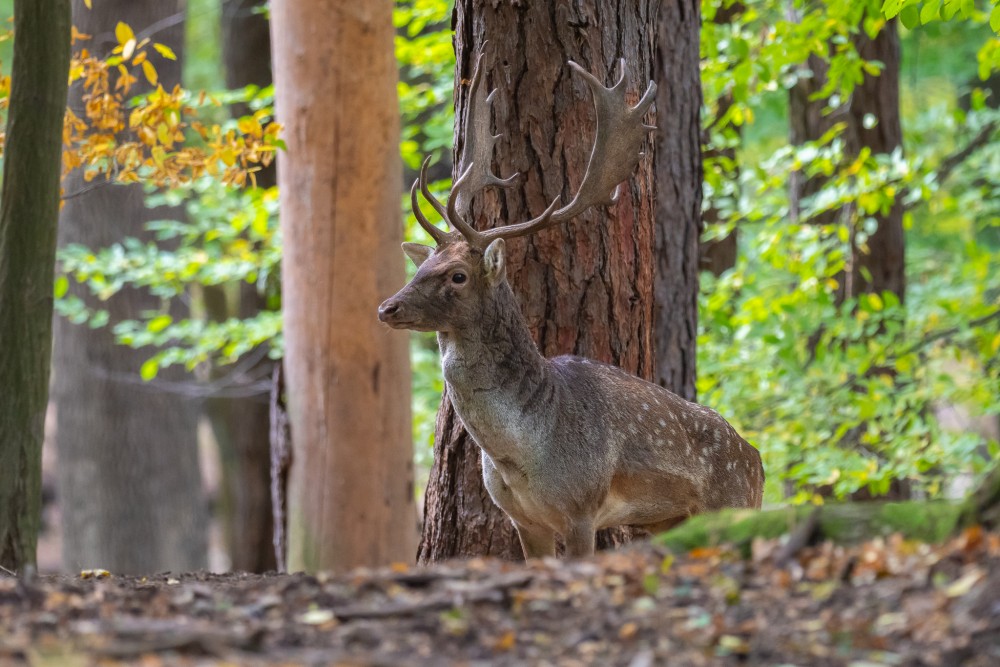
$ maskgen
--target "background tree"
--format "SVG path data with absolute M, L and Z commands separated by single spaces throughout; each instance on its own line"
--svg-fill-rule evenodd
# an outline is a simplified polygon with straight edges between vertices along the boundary
M 657 142 L 654 153 L 656 186 L 654 269 L 654 335 L 655 381 L 689 401 L 696 398 L 696 347 L 698 308 L 699 236 L 702 225 L 702 167 L 700 119 L 702 96 L 699 63 L 700 2 L 679 0 L 663 4 L 658 12 L 654 72 L 657 85 Z M 735 231 L 726 241 L 717 245 L 716 254 L 724 255 L 723 248 L 730 247 L 735 257 Z
M 36 563 L 36 545 L 40 523 L 41 491 L 41 454 L 48 392 L 52 331 L 52 302 L 58 210 L 62 125 L 70 56 L 70 0 L 17 0 L 14 7 L 15 41 L 0 204 L 0 374 L 6 387 L 0 396 L 0 566 L 16 571 Z
M 412 560 L 416 540 L 409 399 L 409 370 L 406 335 L 383 330 L 376 319 L 377 305 L 403 283 L 403 258 L 401 253 L 399 133 L 391 1 L 304 3 L 281 0 L 271 5 L 277 114 L 286 120 L 287 151 L 281 155 L 279 170 L 284 247 L 282 273 L 287 379 L 291 429 L 295 445 L 289 479 L 289 569 L 314 571 Z
M 120 347 L 107 329 L 81 327 L 61 317 L 56 322 L 53 395 L 56 405 L 56 441 L 59 460 L 59 491 L 64 520 L 63 546 L 64 566 L 73 571 L 83 567 L 103 567 L 118 573 L 145 573 L 168 570 L 187 571 L 207 566 L 207 509 L 199 471 L 197 429 L 199 403 L 180 392 L 163 390 L 164 384 L 192 378 L 178 369 L 170 369 L 153 385 L 140 380 L 140 369 L 149 354 Z M 65 200 L 60 219 L 59 245 L 80 244 L 100 248 L 120 242 L 126 236 L 150 238 L 143 225 L 153 219 L 178 216 L 178 210 L 147 210 L 142 185 L 118 185 L 99 177 L 89 182 L 79 168 L 64 179 Z M 178 2 L 107 0 L 88 8 L 83 0 L 73 2 L 74 24 L 80 32 L 93 36 L 83 45 L 95 55 L 107 55 L 119 41 L 116 29 L 120 22 L 133 26 L 137 36 L 152 35 L 179 56 L 158 66 L 159 83 L 168 89 L 180 82 L 185 4 Z M 107 300 L 105 307 L 113 322 L 137 317 L 143 312 L 161 310 L 162 300 L 142 290 L 126 289 Z M 83 81 L 70 87 L 69 108 L 83 118 Z M 186 309 L 177 301 L 168 311 L 177 316 Z M 82 288 L 74 288 L 71 294 L 90 299 Z
M 484 84 L 496 89 L 494 127 L 502 136 L 495 149 L 497 174 L 523 173 L 518 186 L 498 192 L 489 191 L 472 204 L 477 228 L 488 228 L 515 220 L 527 220 L 541 212 L 557 196 L 566 197 L 583 177 L 594 128 L 592 101 L 584 85 L 566 74 L 566 61 L 572 59 L 605 81 L 616 73 L 618 58 L 626 58 L 628 86 L 638 95 L 654 72 L 656 2 L 642 2 L 624 7 L 605 2 L 551 9 L 538 3 L 516 6 L 469 0 L 456 2 L 454 19 L 456 62 L 456 117 L 461 117 L 469 101 L 466 81 L 483 43 L 489 39 L 489 56 L 484 63 Z M 624 189 L 620 202 L 609 209 L 593 209 L 573 222 L 509 244 L 508 275 L 535 341 L 545 356 L 573 353 L 616 364 L 647 379 L 654 377 L 653 316 L 654 178 L 652 160 L 646 159 Z M 421 562 L 488 554 L 513 559 L 522 555 L 510 521 L 496 508 L 483 487 L 479 452 L 445 397 L 438 415 L 433 462 L 425 500 L 425 523 L 418 557 Z M 604 533 L 598 544 L 626 537 Z M 455 151 L 460 151 L 463 137 L 456 136 Z M 659 113 L 658 125 L 672 122 Z M 685 26 L 696 29 L 697 19 Z
M 258 572 L 270 570 L 276 567 L 270 485 L 270 404 L 266 382 L 273 374 L 274 361 L 268 358 L 266 347 L 252 350 L 233 366 L 213 365 L 213 381 L 244 387 L 249 395 L 215 395 L 206 398 L 205 407 L 219 451 L 221 463 L 220 513 L 231 567 L 236 570 Z M 223 0 L 221 16 L 222 52 L 226 89 L 240 90 L 250 86 L 264 88 L 272 83 L 271 68 L 270 26 L 263 11 L 264 0 Z M 265 309 L 265 298 L 257 284 L 244 280 L 236 283 L 208 286 L 203 290 L 207 315 L 219 323 L 231 318 L 248 319 Z M 267 188 L 277 183 L 273 164 L 256 172 L 256 187 Z M 251 116 L 254 110 L 243 102 L 232 107 L 233 117 Z

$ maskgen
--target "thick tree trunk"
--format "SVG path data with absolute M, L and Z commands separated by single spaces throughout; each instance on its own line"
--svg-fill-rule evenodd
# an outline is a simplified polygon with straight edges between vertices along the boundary
M 199 406 L 192 399 L 158 390 L 155 383 L 142 383 L 137 371 L 150 352 L 117 346 L 109 329 L 93 330 L 58 318 L 56 324 L 53 391 L 56 404 L 60 502 L 64 519 L 63 556 L 65 568 L 100 567 L 122 573 L 143 573 L 167 570 L 185 571 L 206 567 L 207 509 L 201 486 L 196 427 Z M 143 236 L 142 223 L 178 212 L 146 209 L 142 187 L 104 184 L 90 190 L 78 171 L 65 179 L 66 198 L 60 222 L 60 244 L 81 243 L 95 248 L 107 246 L 128 235 Z M 183 3 L 119 0 L 96 3 L 90 10 L 79 0 L 73 3 L 75 24 L 81 32 L 94 36 L 85 44 L 93 53 L 110 53 L 117 21 L 127 22 L 138 35 L 155 25 L 153 39 L 167 45 L 182 57 L 183 31 Z M 109 309 L 112 321 L 137 317 L 140 312 L 160 307 L 160 299 L 136 290 L 125 290 L 100 306 Z M 169 87 L 180 81 L 180 61 L 156 60 L 161 85 Z M 81 105 L 81 88 L 70 90 L 69 104 L 78 110 Z M 184 381 L 185 373 L 166 371 L 159 377 Z
M 205 409 L 219 449 L 221 464 L 220 513 L 231 569 L 258 572 L 276 569 L 270 479 L 269 392 L 265 390 L 256 395 L 244 397 L 211 397 L 206 400 Z M 227 88 L 239 89 L 251 84 L 263 87 L 272 83 L 269 24 L 265 16 L 255 10 L 265 6 L 264 0 L 224 0 L 222 7 L 222 51 Z M 210 317 L 220 321 L 232 317 L 249 318 L 261 310 L 262 300 L 255 285 L 245 283 L 235 286 L 214 286 L 206 288 L 206 309 Z M 248 379 L 256 380 L 272 377 L 274 364 L 260 349 L 250 354 L 259 359 L 247 372 Z M 270 187 L 275 184 L 276 175 L 273 163 L 256 173 L 257 186 Z M 237 118 L 251 112 L 247 105 L 239 104 L 231 110 Z M 212 370 L 216 377 L 230 373 L 232 366 Z
M 0 375 L 4 385 L 0 397 L 0 566 L 15 571 L 35 565 L 41 506 L 41 458 L 50 368 L 53 304 L 52 300 L 59 199 L 62 130 L 70 57 L 70 0 L 15 0 L 14 9 L 16 33 L 4 155 L 3 184 L 0 196 L 0 342 Z
M 688 400 L 695 400 L 699 239 L 701 226 L 702 170 L 700 115 L 702 101 L 699 62 L 700 3 L 695 0 L 680 0 L 660 5 L 654 75 L 658 85 L 656 105 L 658 130 L 655 157 L 656 196 L 655 203 L 655 248 L 654 253 L 655 381 Z M 735 233 L 731 238 L 735 249 Z
M 653 74 L 656 2 L 618 3 L 491 3 L 480 0 L 457 1 L 454 18 L 456 55 L 456 118 L 466 113 L 469 97 L 467 83 L 482 44 L 489 39 L 484 67 L 484 83 L 495 90 L 495 131 L 504 135 L 497 145 L 497 174 L 523 173 L 518 186 L 499 192 L 492 189 L 477 199 L 472 210 L 477 228 L 486 228 L 539 215 L 556 196 L 566 197 L 578 186 L 586 167 L 594 131 L 593 103 L 586 85 L 571 73 L 565 62 L 572 59 L 607 83 L 618 77 L 618 58 L 627 59 L 627 84 L 637 98 Z M 652 160 L 647 158 L 623 189 L 619 204 L 586 212 L 576 221 L 508 245 L 507 271 L 514 291 L 519 295 L 528 325 L 543 355 L 576 354 L 616 364 L 643 377 L 654 378 L 653 317 L 654 178 Z M 434 461 L 426 494 L 424 528 L 418 558 L 421 562 L 486 555 L 515 559 L 523 556 L 512 526 L 483 488 L 479 451 L 445 398 L 438 415 Z M 624 533 L 598 536 L 603 545 L 621 542 Z M 660 112 L 657 123 L 674 122 Z M 461 151 L 463 137 L 456 136 L 455 149 Z
M 284 120 L 287 150 L 278 157 L 284 251 L 282 268 L 287 380 L 291 429 L 295 445 L 289 478 L 288 537 L 290 570 L 344 569 L 413 559 L 416 544 L 407 335 L 382 329 L 376 317 L 378 303 L 403 283 L 399 132 L 391 0 L 308 3 L 278 0 L 272 3 L 272 33 L 278 116 Z

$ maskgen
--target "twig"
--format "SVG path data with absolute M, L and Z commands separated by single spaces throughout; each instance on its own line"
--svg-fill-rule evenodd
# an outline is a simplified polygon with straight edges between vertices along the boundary
M 12 577 L 17 577 L 17 573 L 8 569 L 0 564 L 0 571 L 1 571 L 6 575 Z
M 993 120 L 987 123 L 980 130 L 965 146 L 942 159 L 935 173 L 937 181 L 939 185 L 945 182 L 960 165 L 977 151 L 988 144 L 993 134 L 1000 126 L 1000 121 Z M 902 201 L 910 192 L 912 188 L 906 187 L 897 196 L 896 201 Z M 904 210 L 909 210 L 919 205 L 922 201 L 916 200 L 904 205 Z
M 816 506 L 803 522 L 796 527 L 789 535 L 787 542 L 778 550 L 774 557 L 775 566 L 782 566 L 792 559 L 800 551 L 811 542 L 819 526 L 819 519 L 822 507 Z

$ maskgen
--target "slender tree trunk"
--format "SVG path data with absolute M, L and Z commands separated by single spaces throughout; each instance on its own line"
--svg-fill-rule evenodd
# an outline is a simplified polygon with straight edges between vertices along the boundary
M 837 122 L 847 123 L 844 133 L 847 160 L 854 159 L 866 146 L 874 154 L 889 154 L 902 146 L 902 134 L 899 110 L 899 74 L 900 60 L 897 20 L 890 20 L 873 39 L 862 32 L 855 37 L 855 45 L 862 59 L 880 61 L 885 65 L 878 76 L 866 75 L 862 83 L 856 87 L 850 100 L 832 113 L 822 112 L 829 100 L 809 99 L 811 95 L 822 88 L 826 81 L 827 64 L 812 55 L 807 64 L 813 75 L 800 80 L 791 92 L 789 108 L 792 144 L 818 139 Z M 891 291 L 902 302 L 905 298 L 905 240 L 902 222 L 903 206 L 897 201 L 887 214 L 873 214 L 876 226 L 870 236 L 857 228 L 855 211 L 849 208 L 827 211 L 812 220 L 818 224 L 851 224 L 851 266 L 838 277 L 839 286 L 837 297 L 839 303 L 864 293 Z M 790 210 L 794 219 L 800 216 L 802 199 L 817 192 L 824 184 L 818 179 L 806 180 L 794 172 L 791 179 Z M 880 498 L 900 500 L 911 497 L 908 480 L 894 480 L 888 493 Z M 851 447 L 864 427 L 860 425 L 847 434 L 840 446 Z M 855 500 L 870 500 L 871 495 L 866 488 L 851 495 Z M 893 370 L 874 367 L 866 375 L 883 373 L 892 376 Z M 875 118 L 876 124 L 869 128 L 865 127 L 867 117 Z M 812 338 L 813 346 L 821 337 L 818 331 Z
M 291 430 L 295 445 L 289 477 L 288 535 L 289 569 L 314 571 L 412 560 L 416 544 L 407 335 L 383 329 L 375 317 L 379 303 L 403 283 L 399 129 L 391 0 L 344 0 L 310 3 L 276 0 L 272 4 L 272 32 L 278 115 L 285 123 L 287 148 L 278 158 L 284 250 L 282 271 L 287 377 Z
M 269 392 L 263 391 L 257 395 L 245 397 L 211 397 L 206 400 L 205 409 L 219 449 L 221 465 L 220 512 L 231 567 L 235 570 L 258 572 L 276 569 L 270 479 Z M 252 84 L 263 87 L 272 83 L 269 24 L 266 17 L 255 10 L 265 6 L 264 0 L 224 0 L 222 7 L 222 50 L 227 88 L 239 89 Z M 244 283 L 236 285 L 206 287 L 206 309 L 210 317 L 220 321 L 233 317 L 245 318 L 258 314 L 264 303 L 255 285 Z M 272 377 L 274 363 L 259 349 L 250 354 L 260 359 L 247 371 L 248 381 Z M 258 187 L 272 187 L 275 183 L 276 175 L 273 163 L 255 174 Z M 252 112 L 247 105 L 240 104 L 231 109 L 236 118 Z M 232 367 L 213 369 L 214 376 L 227 375 Z
M 700 241 L 699 246 L 699 269 L 708 271 L 717 276 L 734 267 L 737 259 L 738 237 L 738 227 L 725 236 L 709 241 Z M 723 172 L 723 177 L 738 183 L 739 175 L 739 167 L 735 166 L 736 154 L 735 148 L 705 148 L 703 157 L 707 160 L 716 157 L 723 157 L 733 162 L 734 168 Z M 713 22 L 721 26 L 730 24 L 737 17 L 745 11 L 744 5 L 738 2 L 728 7 L 719 7 L 716 11 Z M 712 206 L 702 211 L 702 220 L 705 227 L 719 222 L 719 211 Z M 720 118 L 729 111 L 733 103 L 732 94 L 727 94 L 719 100 L 715 117 Z M 740 127 L 730 128 L 737 136 L 741 136 Z M 708 138 L 707 133 L 703 143 L 707 144 Z
M 702 102 L 699 63 L 700 3 L 696 0 L 679 0 L 662 4 L 659 11 L 657 45 L 654 69 L 657 85 L 657 142 L 655 156 L 656 197 L 655 222 L 656 243 L 654 253 L 655 269 L 655 379 L 662 386 L 689 400 L 695 400 L 699 239 L 701 225 L 702 169 L 700 114 Z M 731 243 L 735 250 L 735 233 Z
M 885 65 L 879 77 L 867 76 L 855 91 L 850 109 L 851 131 L 848 145 L 852 155 L 856 155 L 865 147 L 870 148 L 873 154 L 890 154 L 902 146 L 902 131 L 900 118 L 899 93 L 900 49 L 897 21 L 891 19 L 873 40 L 863 34 L 858 37 L 857 47 L 862 59 L 880 61 Z M 902 220 L 904 209 L 901 201 L 897 201 L 887 214 L 874 216 L 878 227 L 867 239 L 866 248 L 855 242 L 853 249 L 853 262 L 852 295 L 868 292 L 880 293 L 887 291 L 894 293 L 902 303 L 905 299 L 905 240 Z M 865 127 L 865 118 L 870 115 L 877 119 L 877 124 L 869 128 Z
M 12 82 L 7 119 L 2 191 L 0 195 L 0 377 L 4 380 L 0 397 L 0 566 L 15 571 L 35 566 L 41 504 L 41 458 L 50 368 L 53 303 L 52 298 L 58 213 L 62 131 L 70 56 L 70 0 L 16 0 L 14 5 L 15 31 Z
M 657 3 L 651 0 L 632 3 L 492 3 L 481 0 L 459 0 L 454 14 L 456 56 L 456 118 L 461 118 L 468 106 L 468 80 L 483 42 L 490 40 L 484 65 L 484 83 L 495 90 L 495 131 L 504 135 L 496 149 L 498 174 L 523 173 L 517 187 L 480 196 L 471 209 L 479 229 L 539 215 L 558 194 L 565 198 L 579 184 L 586 167 L 594 131 L 593 103 L 585 83 L 571 75 L 565 61 L 572 59 L 608 83 L 618 77 L 618 58 L 627 59 L 627 80 L 636 100 L 653 73 Z M 645 378 L 654 378 L 653 317 L 654 178 L 652 160 L 647 157 L 623 190 L 619 204 L 585 213 L 578 220 L 509 245 L 508 276 L 521 304 L 530 329 L 544 356 L 573 353 L 618 365 Z M 521 550 L 509 519 L 494 505 L 483 487 L 479 452 L 445 398 L 438 415 L 434 461 L 426 495 L 424 528 L 418 559 L 423 562 L 482 555 L 521 558 Z M 628 538 L 622 531 L 605 532 L 598 544 L 608 545 Z M 455 149 L 460 151 L 463 137 L 456 136 Z
M 856 48 L 863 59 L 881 61 L 885 65 L 879 76 L 868 76 L 856 87 L 849 104 L 840 107 L 832 113 L 823 113 L 829 100 L 809 98 L 825 84 L 827 65 L 819 58 L 811 56 L 806 66 L 813 72 L 812 76 L 802 78 L 790 92 L 789 114 L 792 144 L 798 144 L 818 139 L 838 122 L 846 122 L 845 138 L 848 159 L 854 158 L 864 147 L 870 148 L 873 154 L 888 154 L 902 146 L 902 134 L 899 110 L 899 70 L 900 62 L 897 20 L 890 20 L 872 40 L 863 33 L 855 38 Z M 852 243 L 851 270 L 841 278 L 840 300 L 866 292 L 892 291 L 902 301 L 905 295 L 905 242 L 902 223 L 903 207 L 898 201 L 886 215 L 874 215 L 877 227 L 864 244 Z M 800 216 L 802 199 L 813 194 L 823 186 L 820 179 L 806 180 L 799 172 L 793 172 L 790 181 L 790 209 L 794 219 Z M 844 217 L 850 219 L 849 211 L 830 210 L 814 220 L 818 223 L 831 224 Z M 872 128 L 865 128 L 865 119 L 869 115 L 878 121 Z
M 139 379 L 139 367 L 151 352 L 118 346 L 107 328 L 94 330 L 57 318 L 53 394 L 56 401 L 59 496 L 64 521 L 63 562 L 68 570 L 99 566 L 122 574 L 202 569 L 207 563 L 207 509 L 201 485 L 196 425 L 199 406 L 193 399 L 167 392 Z M 64 180 L 66 197 L 60 221 L 60 244 L 81 243 L 94 248 L 106 247 L 130 235 L 142 237 L 145 221 L 181 214 L 174 210 L 147 210 L 142 187 L 107 184 L 88 190 L 79 171 Z M 150 28 L 154 40 L 168 45 L 179 56 L 177 61 L 156 59 L 160 83 L 169 88 L 180 81 L 183 37 L 183 2 L 105 0 L 88 9 L 81 0 L 73 2 L 75 27 L 93 37 L 84 44 L 94 53 L 110 53 L 118 20 L 129 24 L 138 35 Z M 160 308 L 160 299 L 131 288 L 98 305 L 109 310 L 112 321 L 137 317 L 143 311 Z M 80 87 L 71 88 L 68 102 L 82 117 Z M 169 380 L 194 380 L 180 371 L 165 371 L 159 377 Z

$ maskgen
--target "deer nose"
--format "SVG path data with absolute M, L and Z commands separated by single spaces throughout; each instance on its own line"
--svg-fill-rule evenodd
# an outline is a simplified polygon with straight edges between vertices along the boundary
M 378 310 L 378 314 L 380 321 L 385 322 L 388 317 L 390 317 L 398 312 L 400 307 L 399 303 L 388 300 L 381 304 Z

